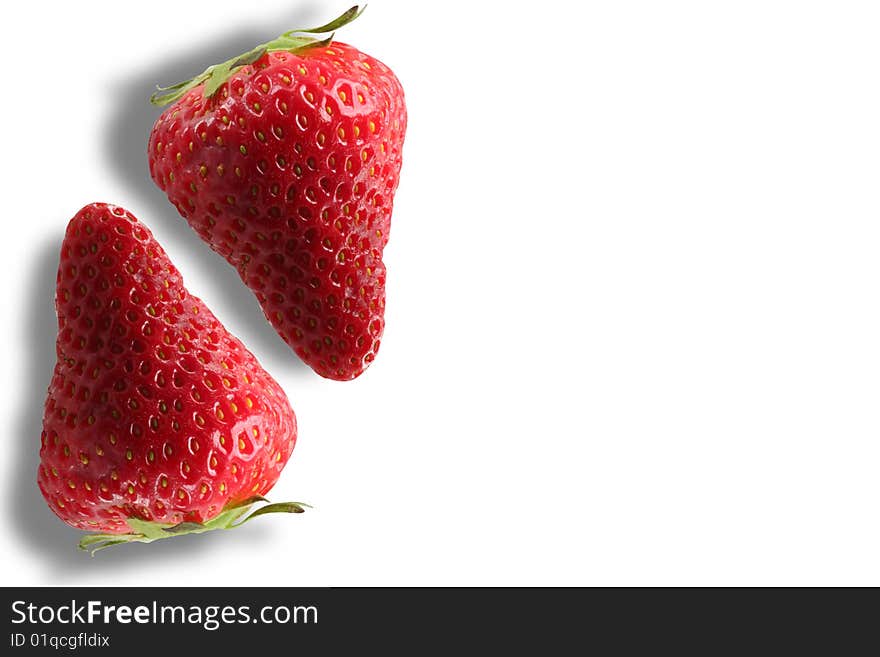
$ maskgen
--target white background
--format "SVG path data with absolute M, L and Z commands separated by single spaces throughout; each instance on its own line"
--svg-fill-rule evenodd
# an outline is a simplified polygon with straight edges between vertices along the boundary
M 158 110 L 146 103 L 153 84 L 176 82 L 290 28 L 317 25 L 346 9 L 346 2 L 147 2 L 21 3 L 2 25 L 2 56 L 3 322 L 0 572 L 1 584 L 569 585 L 880 584 L 880 413 L 880 84 L 880 9 L 875 2 L 411 2 L 378 0 L 338 36 L 391 65 L 406 88 L 410 122 L 389 247 L 387 330 L 377 362 L 355 383 L 326 382 L 302 365 L 278 338 L 233 270 L 199 240 L 149 179 L 144 148 Z M 150 227 L 198 294 L 286 388 L 300 421 L 300 442 L 271 498 L 310 501 L 316 508 L 304 515 L 265 517 L 238 531 L 118 547 L 91 558 L 75 549 L 80 534 L 52 516 L 34 485 L 42 407 L 54 359 L 54 275 L 65 222 L 83 205 L 97 199 L 125 205 Z

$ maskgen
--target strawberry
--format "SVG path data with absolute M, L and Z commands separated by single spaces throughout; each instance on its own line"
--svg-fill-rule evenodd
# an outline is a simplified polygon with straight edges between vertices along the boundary
M 381 257 L 388 239 L 393 198 L 397 187 L 407 118 L 402 87 L 387 66 L 347 44 L 298 35 L 327 33 L 353 20 L 361 12 L 355 6 L 333 22 L 313 30 L 293 31 L 209 69 L 192 79 L 157 92 L 151 100 L 157 105 L 172 103 L 155 122 L 148 145 L 150 175 L 194 230 L 237 270 L 243 282 L 255 293 L 267 318 L 292 349 L 321 376 L 345 381 L 359 376 L 374 359 L 383 333 L 386 270 Z
M 296 443 L 296 418 L 283 391 L 244 346 L 223 327 L 201 300 L 189 294 L 179 273 L 148 229 L 123 208 L 97 203 L 84 207 L 69 223 L 62 246 L 56 295 L 58 321 L 57 360 L 45 407 L 37 482 L 50 508 L 64 521 L 79 529 L 103 532 L 83 539 L 81 548 L 98 548 L 129 541 L 146 542 L 179 534 L 231 527 L 275 484 Z M 302 511 L 300 504 L 289 503 L 262 507 L 255 515 L 272 511 Z

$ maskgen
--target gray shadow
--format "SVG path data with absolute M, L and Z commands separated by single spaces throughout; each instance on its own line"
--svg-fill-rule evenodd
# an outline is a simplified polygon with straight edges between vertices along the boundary
M 211 64 L 222 61 L 292 28 L 319 24 L 327 18 L 318 3 L 307 2 L 288 15 L 241 27 L 227 34 L 206 35 L 203 41 L 178 55 L 161 60 L 112 85 L 107 91 L 120 100 L 104 134 L 103 152 L 128 191 L 125 199 L 99 199 L 129 207 L 147 226 L 162 224 L 162 232 L 188 249 L 187 267 L 202 268 L 208 279 L 239 319 L 238 326 L 244 326 L 242 337 L 272 369 L 286 367 L 305 376 L 314 376 L 268 324 L 254 295 L 242 283 L 236 272 L 195 234 L 149 177 L 146 150 L 149 133 L 161 110 L 148 103 L 156 84 L 170 84 L 193 76 Z M 55 582 L 74 581 L 106 567 L 136 568 L 181 556 L 208 552 L 229 539 L 250 548 L 268 539 L 269 530 L 256 523 L 231 533 L 188 536 L 145 546 L 141 544 L 123 545 L 101 552 L 92 559 L 75 547 L 83 533 L 66 525 L 49 510 L 36 484 L 43 406 L 54 366 L 57 325 L 53 304 L 57 268 L 63 232 L 57 231 L 42 244 L 24 282 L 28 287 L 29 308 L 24 309 L 25 341 L 29 365 L 18 379 L 26 400 L 16 424 L 17 440 L 12 441 L 16 468 L 7 488 L 7 515 L 27 548 L 47 559 Z
M 226 300 L 226 311 L 235 315 L 241 338 L 263 361 L 275 369 L 311 376 L 311 371 L 284 342 L 267 321 L 254 295 L 241 281 L 237 273 L 223 258 L 212 251 L 187 224 L 150 177 L 146 152 L 149 135 L 155 121 L 164 109 L 151 105 L 148 99 L 158 84 L 165 86 L 193 77 L 209 66 L 241 53 L 290 29 L 320 24 L 326 20 L 326 6 L 322 11 L 320 3 L 305 2 L 288 15 L 239 26 L 228 34 L 206 35 L 204 40 L 181 53 L 153 63 L 110 86 L 108 93 L 119 101 L 104 133 L 103 152 L 128 190 L 126 198 L 117 200 L 107 199 L 129 209 L 148 226 L 161 226 L 163 236 L 178 243 L 187 253 L 186 269 L 197 268 L 206 274 L 214 297 Z M 190 290 L 198 297 L 200 290 Z
M 243 528 L 235 530 L 211 532 L 207 534 L 178 537 L 149 544 L 136 543 L 114 546 L 91 555 L 87 552 L 79 550 L 76 546 L 79 539 L 83 534 L 75 530 L 71 530 L 75 535 L 53 550 L 49 573 L 53 581 L 60 585 L 88 581 L 102 573 L 135 570 L 156 566 L 181 558 L 196 559 L 216 552 L 227 551 L 231 548 L 258 550 L 260 545 L 272 540 L 272 529 L 264 525 L 258 525 L 259 519 Z
M 18 378 L 25 400 L 16 425 L 17 440 L 13 441 L 12 449 L 17 450 L 13 462 L 17 464 L 7 490 L 7 514 L 12 520 L 11 525 L 18 530 L 29 550 L 53 557 L 60 556 L 64 544 L 68 553 L 78 540 L 79 532 L 65 524 L 52 513 L 44 500 L 36 482 L 43 412 L 48 387 L 56 360 L 55 345 L 57 322 L 53 306 L 56 276 L 60 254 L 61 234 L 57 231 L 41 245 L 33 264 L 24 281 L 28 288 L 25 298 L 31 301 L 23 316 L 25 324 L 24 336 L 28 366 L 20 373 Z

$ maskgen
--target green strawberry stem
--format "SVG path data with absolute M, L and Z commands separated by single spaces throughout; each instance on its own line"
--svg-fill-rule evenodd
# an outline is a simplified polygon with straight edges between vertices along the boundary
M 131 518 L 127 519 L 127 524 L 134 530 L 128 534 L 90 534 L 82 538 L 78 545 L 80 549 L 91 552 L 92 556 L 98 551 L 116 545 L 135 542 L 146 543 L 188 534 L 197 534 L 220 529 L 236 529 L 255 517 L 271 513 L 303 513 L 309 505 L 297 502 L 268 503 L 248 514 L 257 503 L 269 501 L 261 496 L 255 496 L 241 502 L 228 504 L 219 515 L 204 523 L 184 522 L 172 525 Z
M 324 25 L 314 28 L 289 30 L 271 41 L 259 45 L 249 51 L 218 64 L 209 67 L 202 73 L 188 80 L 166 87 L 157 87 L 157 91 L 151 96 L 150 101 L 153 105 L 163 106 L 177 101 L 193 88 L 203 83 L 205 84 L 203 92 L 206 98 L 211 97 L 230 76 L 241 67 L 254 63 L 267 53 L 280 51 L 297 52 L 310 47 L 327 45 L 332 41 L 335 30 L 355 20 L 363 11 L 365 7 L 353 6 L 337 18 Z M 306 34 L 325 34 L 330 33 L 329 37 L 322 39 L 301 35 Z

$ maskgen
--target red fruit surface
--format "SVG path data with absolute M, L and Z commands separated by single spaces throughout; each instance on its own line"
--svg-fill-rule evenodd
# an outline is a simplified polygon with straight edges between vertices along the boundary
M 238 271 L 244 283 L 254 291 L 268 320 L 297 354 L 321 376 L 339 380 L 351 380 L 363 372 L 378 352 L 384 327 L 386 270 L 382 258 L 389 235 L 393 199 L 398 183 L 407 117 L 402 86 L 386 65 L 344 43 L 334 42 L 291 52 L 269 52 L 237 71 L 207 99 L 203 83 L 190 90 L 158 118 L 150 137 L 148 151 L 151 176 L 197 233 Z
M 226 505 L 263 494 L 275 484 L 296 442 L 296 419 L 284 392 L 239 340 L 232 336 L 199 299 L 187 292 L 180 274 L 147 228 L 121 207 L 94 203 L 82 209 L 69 223 L 62 247 L 57 279 L 56 308 L 58 317 L 57 360 L 45 407 L 37 483 L 53 512 L 75 528 L 113 533 L 130 533 L 127 517 L 163 523 L 203 522 L 217 516 Z

